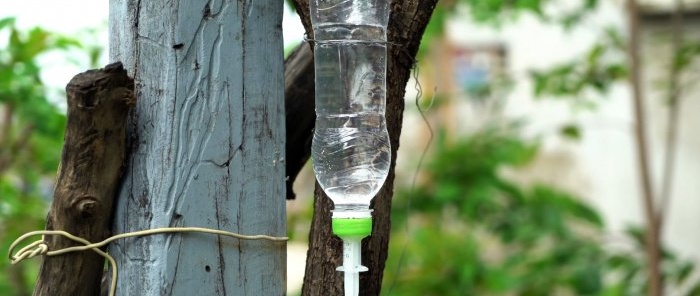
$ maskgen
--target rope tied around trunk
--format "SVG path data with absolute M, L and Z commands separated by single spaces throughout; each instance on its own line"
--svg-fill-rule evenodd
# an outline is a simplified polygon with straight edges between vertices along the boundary
M 264 235 L 244 235 L 221 230 L 196 227 L 167 227 L 124 233 L 112 236 L 100 242 L 92 243 L 82 238 L 61 230 L 42 230 L 29 232 L 16 239 L 10 246 L 8 254 L 12 264 L 16 264 L 24 260 L 40 256 L 55 256 L 72 252 L 91 250 L 97 253 L 109 261 L 113 275 L 111 281 L 109 295 L 115 296 L 118 273 L 116 260 L 106 252 L 99 249 L 118 239 L 168 233 L 188 233 L 192 232 L 205 233 L 231 237 L 242 240 L 266 240 L 274 242 L 285 242 L 290 239 L 287 237 L 279 237 Z M 83 245 L 54 250 L 50 250 L 45 240 L 46 235 L 61 236 Z M 14 251 L 20 243 L 31 237 L 40 235 L 43 237 L 39 240 L 35 241 L 20 249 L 15 253 Z

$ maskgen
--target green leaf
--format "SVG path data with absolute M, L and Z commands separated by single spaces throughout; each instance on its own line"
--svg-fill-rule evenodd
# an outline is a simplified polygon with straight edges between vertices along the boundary
M 624 231 L 625 234 L 631 238 L 633 242 L 635 242 L 638 247 L 642 249 L 646 246 L 645 230 L 640 227 L 634 226 L 628 226 Z
M 506 269 L 502 268 L 493 268 L 489 269 L 486 275 L 485 284 L 489 290 L 502 293 L 505 292 L 510 291 L 516 287 L 518 283 L 517 279 Z
M 592 49 L 590 49 L 587 55 L 587 60 L 589 68 L 590 67 L 594 67 L 598 64 L 601 57 L 605 52 L 606 49 L 604 45 L 600 44 L 595 44 Z
M 578 266 L 574 272 L 572 283 L 577 296 L 578 295 L 596 295 L 602 290 L 603 286 L 602 280 L 601 271 L 600 267 L 593 262 L 587 262 L 589 263 L 582 266 Z
M 42 29 L 38 28 L 33 28 L 29 33 L 28 37 L 23 45 L 22 60 L 27 61 L 35 58 L 38 54 L 47 50 L 48 46 L 47 40 L 49 36 L 48 32 Z
M 686 295 L 689 296 L 700 296 L 700 282 L 697 282 L 688 292 Z
M 531 77 L 534 81 L 534 94 L 536 98 L 542 96 L 545 90 L 547 84 L 547 80 L 545 76 L 536 71 L 531 71 L 530 74 Z
M 587 9 L 591 10 L 596 8 L 598 4 L 598 0 L 585 0 L 585 5 L 583 6 Z
M 570 124 L 563 126 L 560 130 L 560 134 L 566 138 L 571 140 L 575 140 L 577 141 L 581 139 L 581 132 L 579 126 L 575 124 Z
M 608 44 L 613 48 L 618 50 L 619 51 L 623 51 L 626 47 L 626 42 L 624 38 L 623 38 L 619 28 L 611 26 L 605 29 L 604 37 L 607 44 Z
M 15 22 L 16 19 L 13 17 L 8 17 L 0 19 L 0 30 L 2 30 L 4 28 L 9 26 L 12 27 L 14 26 Z
M 607 264 L 613 269 L 626 269 L 634 265 L 635 263 L 635 258 L 625 254 L 612 254 L 607 260 Z
M 624 292 L 625 289 L 623 284 L 619 283 L 615 283 L 617 284 L 608 285 L 607 288 L 606 286 L 600 295 L 603 296 L 621 296 L 625 295 Z
M 518 0 L 520 1 L 516 1 L 516 7 L 522 9 L 528 10 L 536 14 L 537 15 L 542 15 L 541 2 L 540 0 Z
M 673 63 L 673 68 L 677 71 L 681 71 L 685 69 L 692 64 L 693 59 L 700 56 L 700 42 L 695 43 L 686 43 L 675 53 Z
M 22 48 L 21 49 L 22 43 L 20 39 L 19 33 L 15 28 L 11 28 L 9 43 L 8 47 L 10 52 L 13 57 L 15 57 L 11 62 L 12 64 L 17 61 L 20 60 L 16 57 L 21 56 Z
M 695 267 L 693 262 L 687 262 L 683 263 L 679 270 L 677 275 L 676 282 L 678 285 L 683 284 L 688 277 L 693 272 L 694 268 Z
M 76 39 L 63 36 L 58 36 L 53 42 L 53 46 L 59 49 L 80 48 L 82 48 L 82 44 Z M 101 47 L 99 47 L 94 48 L 101 51 Z

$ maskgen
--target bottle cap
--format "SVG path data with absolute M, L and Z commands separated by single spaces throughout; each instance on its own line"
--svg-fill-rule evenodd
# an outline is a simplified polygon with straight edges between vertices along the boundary
M 334 234 L 340 237 L 365 237 L 370 235 L 372 230 L 372 218 L 332 218 L 332 229 Z

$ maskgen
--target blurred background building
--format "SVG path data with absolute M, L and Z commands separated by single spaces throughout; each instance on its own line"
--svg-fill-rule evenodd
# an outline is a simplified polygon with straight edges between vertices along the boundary
M 502 117 L 523 119 L 527 133 L 542 138 L 544 146 L 534 163 L 525 169 L 514 173 L 513 177 L 524 183 L 539 181 L 556 184 L 576 193 L 600 209 L 611 232 L 620 232 L 627 224 L 643 224 L 638 168 L 634 146 L 630 87 L 625 79 L 611 85 L 608 95 L 582 92 L 580 100 L 598 100 L 595 109 L 587 111 L 585 106 L 572 108 L 569 102 L 535 97 L 535 87 L 528 76 L 531 71 L 577 60 L 604 37 L 599 32 L 607 27 L 624 31 L 626 14 L 621 2 L 601 1 L 599 7 L 584 24 L 569 29 L 544 23 L 531 16 L 525 16 L 502 28 L 496 28 L 474 23 L 467 14 L 448 20 L 445 37 L 434 40 L 433 49 L 421 63 L 420 78 L 426 96 L 436 95 L 435 108 L 429 112 L 433 119 L 443 121 L 451 134 L 470 133 L 483 127 L 484 123 Z M 672 196 L 664 238 L 673 248 L 700 260 L 700 214 L 700 134 L 694 128 L 700 126 L 700 117 L 696 115 L 700 107 L 699 63 L 695 62 L 684 81 L 685 90 L 682 94 L 676 164 L 673 174 Z M 668 109 L 664 79 L 668 79 L 671 48 L 673 1 L 642 1 L 642 19 L 645 93 L 654 188 L 660 190 L 667 132 Z M 420 149 L 426 138 L 418 116 L 409 112 L 402 141 L 402 148 Z M 686 40 L 700 40 L 700 1 L 685 1 L 684 34 Z M 577 126 L 582 137 L 574 141 L 561 136 L 561 126 Z M 407 105 L 413 105 L 413 96 L 407 95 Z M 420 131 L 418 138 L 413 131 Z M 409 93 L 413 86 L 409 83 Z

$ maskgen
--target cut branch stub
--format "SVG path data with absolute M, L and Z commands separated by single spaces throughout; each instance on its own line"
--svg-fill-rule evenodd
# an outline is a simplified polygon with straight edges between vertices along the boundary
M 98 70 L 92 70 L 76 75 L 69 83 L 66 88 L 68 99 L 68 117 L 61 162 L 52 204 L 47 217 L 46 230 L 63 230 L 92 242 L 101 241 L 109 236 L 113 204 L 125 156 L 125 127 L 128 113 L 134 102 L 133 90 L 134 82 L 127 74 L 121 63 L 117 62 Z M 99 295 L 101 278 L 104 267 L 104 258 L 93 252 L 79 252 L 50 257 L 44 257 L 34 295 Z M 76 245 L 75 243 L 62 237 L 45 237 L 49 250 L 56 250 Z

